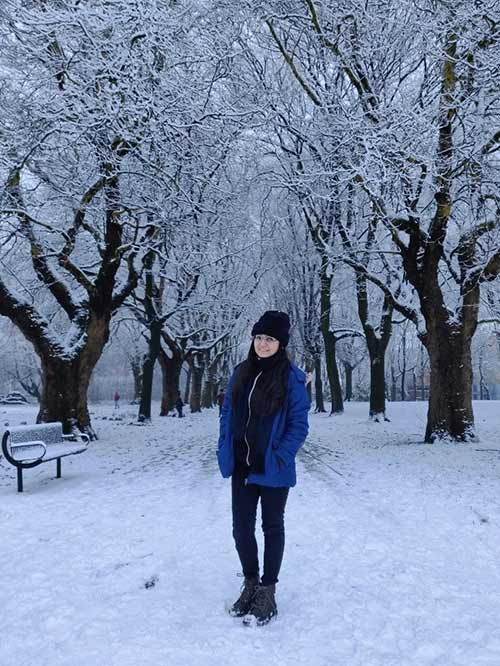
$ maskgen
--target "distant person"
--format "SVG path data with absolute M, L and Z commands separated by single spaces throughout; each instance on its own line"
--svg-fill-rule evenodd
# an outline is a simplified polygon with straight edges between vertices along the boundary
M 277 615 L 275 589 L 283 558 L 285 539 L 284 515 L 289 489 L 296 484 L 295 458 L 308 433 L 308 412 L 310 405 L 306 389 L 304 373 L 290 362 L 286 353 L 290 324 L 288 315 L 278 311 L 266 311 L 252 329 L 253 340 L 246 360 L 236 367 L 228 386 L 220 420 L 220 431 L 217 454 L 219 466 L 223 477 L 231 477 L 233 537 L 242 568 L 244 580 L 240 596 L 230 609 L 230 615 L 243 618 L 243 624 L 264 625 Z M 255 536 L 256 514 L 260 499 L 264 542 L 263 575 L 259 578 L 258 546 Z
M 219 416 L 221 416 L 222 408 L 222 407 L 224 403 L 225 394 L 224 391 L 220 391 L 217 396 L 216 398 L 217 404 L 219 408 Z
M 178 417 L 181 418 L 183 417 L 183 406 L 184 404 L 182 400 L 179 395 L 176 401 L 175 405 L 175 409 L 176 409 Z
M 114 409 L 117 410 L 119 409 L 120 394 L 119 394 L 117 390 L 114 395 Z

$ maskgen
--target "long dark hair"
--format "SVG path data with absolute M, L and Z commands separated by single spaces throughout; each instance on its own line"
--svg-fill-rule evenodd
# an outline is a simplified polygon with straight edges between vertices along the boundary
M 258 389 L 255 393 L 252 402 L 259 416 L 268 416 L 274 414 L 283 407 L 287 395 L 290 364 L 285 348 L 280 345 L 275 355 L 263 361 L 273 361 L 271 368 L 264 372 L 258 383 Z M 234 403 L 238 402 L 244 394 L 247 387 L 260 370 L 258 358 L 252 341 L 246 360 L 237 366 L 231 396 Z

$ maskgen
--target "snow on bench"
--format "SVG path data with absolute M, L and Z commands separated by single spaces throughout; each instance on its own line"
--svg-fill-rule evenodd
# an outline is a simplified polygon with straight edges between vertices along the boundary
M 2 450 L 6 460 L 17 468 L 18 493 L 23 491 L 23 483 L 22 470 L 53 460 L 57 460 L 57 478 L 61 478 L 61 457 L 82 453 L 87 449 L 90 438 L 85 434 L 78 431 L 69 435 L 63 435 L 61 422 L 31 425 L 27 425 L 9 428 L 4 434 L 2 440 Z

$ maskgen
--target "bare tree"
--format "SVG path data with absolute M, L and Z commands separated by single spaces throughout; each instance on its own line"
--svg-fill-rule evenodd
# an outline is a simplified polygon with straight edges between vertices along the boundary
M 201 109 L 192 109 L 196 98 L 201 108 L 215 77 L 192 77 L 196 64 L 207 60 L 203 38 L 176 2 L 167 7 L 138 1 L 107 6 L 104 14 L 97 5 L 47 1 L 38 5 L 10 0 L 2 7 L 1 24 L 3 87 L 2 114 L 5 119 L 0 138 L 3 146 L 1 168 L 6 180 L 1 204 L 2 224 L 2 273 L 0 281 L 0 313 L 10 318 L 33 345 L 42 365 L 42 388 L 39 421 L 63 420 L 65 430 L 77 425 L 93 436 L 87 405 L 87 390 L 91 374 L 109 337 L 111 317 L 136 288 L 144 256 L 172 192 L 179 153 L 175 148 L 185 120 Z M 169 169 L 159 166 L 157 154 L 169 153 Z M 187 21 L 186 31 L 178 31 L 181 20 Z M 161 200 L 152 198 L 161 189 Z
M 306 0 L 270 6 L 266 21 L 272 40 L 295 82 L 319 117 L 328 119 L 330 135 L 349 127 L 350 182 L 370 199 L 374 214 L 391 236 L 405 277 L 418 295 L 419 310 L 408 306 L 383 279 L 355 259 L 350 265 L 381 288 L 391 306 L 414 322 L 430 357 L 430 390 L 426 442 L 445 435 L 461 441 L 473 437 L 471 339 L 476 329 L 481 285 L 494 280 L 500 273 L 498 171 L 494 157 L 499 145 L 497 92 L 493 72 L 497 70 L 500 34 L 493 6 L 477 6 L 462 2 L 388 3 L 375 0 L 363 6 L 350 0 L 333 5 Z M 331 66 L 318 76 L 315 56 L 320 52 Z

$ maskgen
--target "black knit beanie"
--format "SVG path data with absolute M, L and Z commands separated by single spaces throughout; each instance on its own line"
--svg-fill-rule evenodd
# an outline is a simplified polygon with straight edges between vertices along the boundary
M 251 335 L 254 336 L 260 334 L 268 335 L 278 340 L 284 348 L 286 347 L 289 341 L 290 320 L 286 313 L 274 310 L 266 311 L 252 328 Z

